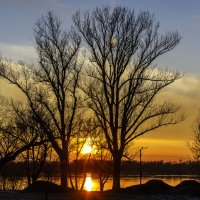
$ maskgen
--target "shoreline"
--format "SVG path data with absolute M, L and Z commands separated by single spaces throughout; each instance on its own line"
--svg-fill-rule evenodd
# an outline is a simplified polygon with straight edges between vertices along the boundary
M 121 188 L 119 192 L 115 192 L 111 190 L 101 192 L 97 191 L 93 191 L 87 192 L 89 191 L 81 190 L 77 191 L 69 188 L 66 190 L 64 190 L 58 185 L 43 181 L 39 181 L 33 184 L 24 190 L 18 191 L 0 191 L 0 199 L 9 200 L 13 199 L 26 200 L 64 200 L 68 199 L 73 200 L 77 200 L 81 199 L 86 200 L 148 200 L 200 200 L 200 183 L 196 181 L 192 180 L 184 181 L 174 187 L 167 184 L 161 180 L 151 180 L 147 182 L 147 183 L 124 188 Z
M 200 200 L 200 197 L 196 196 L 181 195 L 165 194 L 143 194 L 138 195 L 119 193 L 106 193 L 94 192 L 90 192 L 84 191 L 86 192 L 66 193 L 58 193 L 60 194 L 54 193 L 31 193 L 11 192 L 0 192 L 0 199 L 9 200 L 13 199 L 20 200 L 64 200 L 68 199 L 73 200 L 124 200 L 173 200 Z
M 144 184 L 131 186 L 130 187 L 122 188 L 117 192 L 111 190 L 107 190 L 102 192 L 96 191 L 91 191 L 89 192 L 84 190 L 80 190 L 76 191 L 71 188 L 64 190 L 61 186 L 51 183 L 43 181 L 39 181 L 34 183 L 25 189 L 21 191 L 15 192 L 14 191 L 8 192 L 0 192 L 0 199 L 22 199 L 26 200 L 33 199 L 54 200 L 52 199 L 65 200 L 63 199 L 78 200 L 80 199 L 85 200 L 132 200 L 130 199 L 141 200 L 147 200 L 145 199 L 152 200 L 184 200 L 200 200 L 200 182 L 193 180 L 182 181 L 181 183 L 176 186 L 169 185 L 161 180 L 151 180 Z

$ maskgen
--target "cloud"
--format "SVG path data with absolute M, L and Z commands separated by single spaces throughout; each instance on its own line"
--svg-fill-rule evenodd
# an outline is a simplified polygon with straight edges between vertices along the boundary
M 186 117 L 184 121 L 178 124 L 171 126 L 166 126 L 152 131 L 144 135 L 139 138 L 135 141 L 136 146 L 145 146 L 149 147 L 145 154 L 146 155 L 144 159 L 147 160 L 153 159 L 154 160 L 171 160 L 178 161 L 179 159 L 186 160 L 192 159 L 191 153 L 187 145 L 189 141 L 193 139 L 193 131 L 192 126 L 195 119 L 200 108 L 200 79 L 199 75 L 187 75 L 182 78 L 169 86 L 158 97 L 157 102 L 164 101 L 162 100 L 167 100 L 179 103 L 182 105 L 182 110 Z
M 37 59 L 37 56 L 34 47 L 30 45 L 20 45 L 8 44 L 4 44 L 0 43 L 0 48 L 2 56 L 5 57 L 9 58 L 15 61 L 22 60 L 28 63 L 35 63 Z
M 160 98 L 166 98 L 167 96 L 167 99 L 181 104 L 185 113 L 186 113 L 187 117 L 187 121 L 183 123 L 192 123 L 192 122 L 196 116 L 197 113 L 200 108 L 200 75 L 187 75 L 182 78 L 176 81 L 172 84 L 161 94 Z
M 13 85 L 9 84 L 8 83 L 8 82 L 4 80 L 0 80 L 0 86 L 1 84 L 0 91 L 0 96 L 4 97 L 9 100 L 12 98 L 15 102 L 15 100 L 17 101 L 21 101 L 23 100 L 24 102 L 25 98 L 23 94 L 22 94 L 20 90 Z

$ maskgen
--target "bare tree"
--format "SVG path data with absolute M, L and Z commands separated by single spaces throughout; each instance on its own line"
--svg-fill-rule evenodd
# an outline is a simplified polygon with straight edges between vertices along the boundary
M 35 145 L 38 146 L 42 144 L 41 140 L 39 139 L 40 131 L 36 130 L 36 125 L 31 119 L 30 115 L 23 109 L 23 113 L 18 104 L 14 104 L 14 102 L 10 103 L 4 98 L 2 96 L 0 99 L 0 153 L 0 168 L 1 168 L 7 163 L 14 160 L 22 153 L 28 149 Z M 30 134 L 30 130 L 32 130 L 34 129 L 33 134 Z M 26 122 L 23 121 L 26 120 Z
M 36 181 L 42 169 L 47 156 L 47 145 L 49 140 L 42 131 L 39 125 L 35 121 L 32 117 L 32 113 L 31 113 L 23 106 L 15 102 L 10 103 L 3 98 L 1 100 L 0 135 L 1 140 L 0 143 L 0 149 L 1 155 L 0 153 L 1 172 L 5 171 L 6 165 L 9 162 L 18 158 L 20 159 L 20 156 L 23 155 L 23 157 L 26 161 L 27 165 L 27 176 L 29 186 L 32 182 Z M 13 184 L 15 180 L 13 176 Z M 12 185 L 15 186 L 15 184 Z
M 26 164 L 26 172 L 27 176 L 28 184 L 29 185 L 33 183 L 38 179 L 41 172 L 45 163 L 47 156 L 48 151 L 48 147 L 47 143 L 44 143 L 38 146 L 33 146 L 28 149 L 22 153 L 21 157 L 25 160 Z
M 192 141 L 188 143 L 188 145 L 195 159 L 198 160 L 200 159 L 200 111 L 197 116 L 195 122 L 194 120 L 193 129 L 194 134 L 193 139 Z
M 106 139 L 109 150 L 113 158 L 113 190 L 119 190 L 120 186 L 120 168 L 121 162 L 126 146 L 136 138 L 150 131 L 165 125 L 174 124 L 184 119 L 181 115 L 176 117 L 177 110 L 179 112 L 180 106 L 173 103 L 167 102 L 162 103 L 154 100 L 161 90 L 181 77 L 178 72 L 172 72 L 165 70 L 158 69 L 153 66 L 155 60 L 163 54 L 175 48 L 181 39 L 177 32 L 169 32 L 164 35 L 159 35 L 158 31 L 159 25 L 154 19 L 153 15 L 148 12 L 141 12 L 136 15 L 133 10 L 122 7 L 116 7 L 112 9 L 108 7 L 97 8 L 92 12 L 85 12 L 83 16 L 78 11 L 73 18 L 75 26 L 82 36 L 88 48 L 90 59 L 90 66 L 86 68 L 87 79 L 87 83 L 82 84 L 82 88 L 88 98 L 88 105 L 95 115 L 102 129 Z
M 46 16 L 43 16 L 36 22 L 34 31 L 35 35 L 36 48 L 38 55 L 39 63 L 38 67 L 25 65 L 21 62 L 19 66 L 14 66 L 2 60 L 0 72 L 1 77 L 18 87 L 25 96 L 27 105 L 31 111 L 35 120 L 40 126 L 42 130 L 46 135 L 50 141 L 52 146 L 59 157 L 61 173 L 61 184 L 65 189 L 67 186 L 68 154 L 68 145 L 79 114 L 77 108 L 81 106 L 77 92 L 77 86 L 79 81 L 79 77 L 82 64 L 78 63 L 78 55 L 81 39 L 73 30 L 67 32 L 63 30 L 61 22 L 52 12 L 48 12 Z
M 88 137 L 88 133 L 87 135 L 79 130 L 78 132 L 77 130 L 76 136 L 75 134 L 72 140 L 71 138 L 70 145 L 70 151 L 71 159 L 73 160 L 69 169 L 70 173 L 70 181 L 72 188 L 76 189 L 77 190 L 82 189 L 83 186 L 85 181 L 85 177 L 83 178 L 82 185 L 81 183 L 78 174 L 81 172 L 78 170 L 79 164 L 79 160 L 81 159 L 85 160 L 85 158 L 81 153 Z M 81 184 L 81 188 L 80 186 Z
M 99 136 L 96 140 L 96 145 L 97 151 L 96 156 L 99 162 L 98 163 L 99 165 L 98 170 L 99 168 L 98 174 L 100 189 L 101 192 L 103 192 L 105 183 L 106 183 L 110 176 L 111 176 L 112 172 L 112 156 L 107 146 L 105 139 L 102 134 L 98 134 Z
M 26 161 L 27 165 L 27 171 L 28 183 L 29 185 L 35 181 L 36 181 L 42 169 L 45 162 L 47 156 L 47 152 L 49 144 L 49 140 L 46 135 L 43 131 L 40 125 L 35 119 L 31 110 L 27 106 L 22 104 L 23 103 L 13 102 L 13 100 L 11 106 L 10 104 L 10 109 L 12 109 L 13 113 L 14 121 L 10 119 L 9 120 L 10 126 L 5 128 L 4 129 L 5 132 L 9 133 L 9 135 L 13 137 L 15 132 L 17 133 L 17 137 L 15 134 L 15 138 L 19 141 L 21 145 L 26 145 L 27 147 L 20 155 Z M 31 143 L 32 145 L 27 146 L 27 144 Z M 13 143 L 12 146 L 16 146 Z
M 54 150 L 51 145 L 48 148 L 48 152 L 46 161 L 45 166 L 45 170 L 42 171 L 43 175 L 45 176 L 47 181 L 50 182 L 54 181 L 53 180 L 53 177 L 55 177 L 55 168 L 54 170 L 55 166 L 55 162 L 56 164 L 58 160 L 58 156 Z

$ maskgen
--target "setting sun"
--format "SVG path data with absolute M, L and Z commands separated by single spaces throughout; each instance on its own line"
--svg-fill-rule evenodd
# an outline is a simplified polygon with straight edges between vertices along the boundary
M 87 145 L 89 146 L 84 146 L 82 152 L 83 154 L 87 154 L 91 153 L 92 149 L 91 146 Z
M 83 146 L 82 151 L 81 149 L 82 154 L 88 154 L 92 153 L 94 149 L 93 150 L 93 145 L 91 139 L 92 138 L 87 138 L 84 145 Z

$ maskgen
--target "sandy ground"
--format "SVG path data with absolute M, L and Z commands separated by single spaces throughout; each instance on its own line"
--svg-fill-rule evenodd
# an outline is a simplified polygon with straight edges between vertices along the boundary
M 109 194 L 91 193 L 79 194 L 60 194 L 62 193 L 56 194 L 57 193 L 45 195 L 45 193 L 30 193 L 10 192 L 0 192 L 0 200 L 200 200 L 200 197 L 193 197 L 178 195 L 143 195 L 123 194 Z

